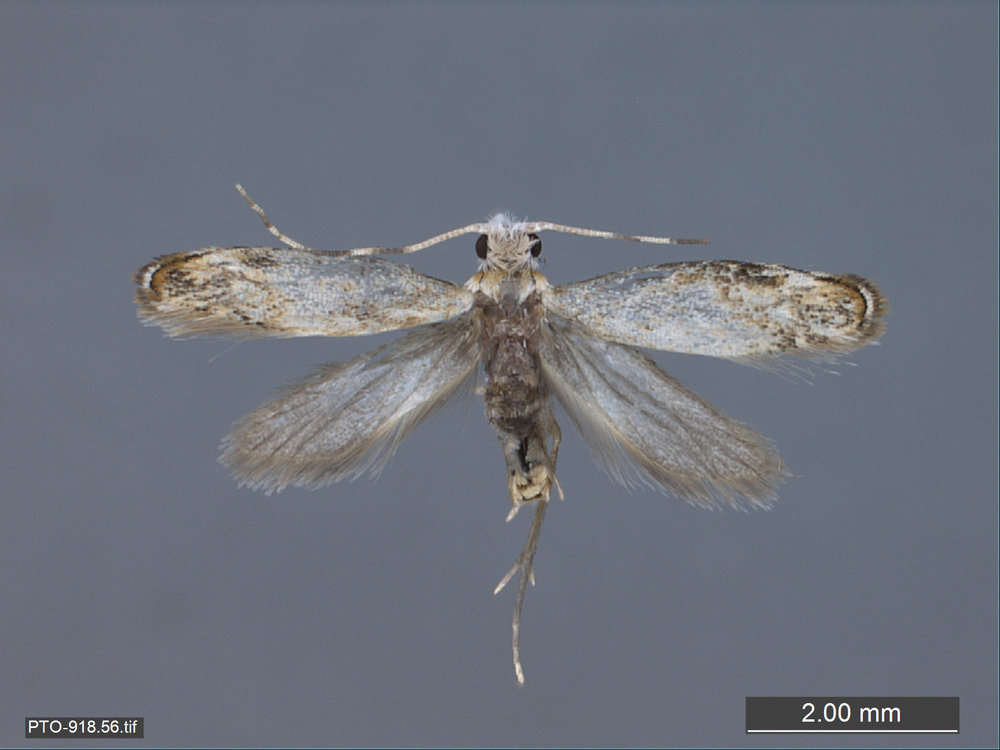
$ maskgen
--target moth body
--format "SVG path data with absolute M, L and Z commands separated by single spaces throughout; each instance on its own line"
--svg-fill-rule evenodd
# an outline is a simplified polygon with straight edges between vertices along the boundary
M 558 399 L 608 475 L 623 487 L 649 486 L 703 507 L 768 508 L 776 498 L 776 486 L 789 474 L 771 441 L 728 416 L 664 373 L 640 348 L 704 355 L 765 367 L 787 355 L 825 360 L 875 342 L 884 330 L 887 303 L 875 285 L 863 278 L 737 261 L 682 261 L 617 271 L 589 280 L 553 287 L 536 269 L 543 231 L 660 244 L 704 244 L 699 240 L 621 234 L 539 221 L 521 222 L 502 214 L 406 246 L 327 251 L 312 249 L 281 233 L 238 185 L 237 189 L 284 247 L 211 247 L 159 257 L 134 274 L 139 319 L 174 336 L 221 334 L 249 337 L 353 336 L 410 328 L 408 334 L 348 362 L 330 364 L 237 422 L 222 442 L 220 459 L 243 485 L 270 493 L 292 485 L 310 488 L 381 471 L 406 435 L 482 370 L 485 414 L 502 447 L 512 518 L 523 504 L 536 505 L 524 549 L 493 593 L 519 575 L 511 632 L 516 681 L 524 682 L 519 649 L 519 619 L 552 487 L 563 496 L 555 473 L 561 435 L 550 404 Z M 426 276 L 403 264 L 372 256 L 410 253 L 473 232 L 480 269 L 463 286 Z

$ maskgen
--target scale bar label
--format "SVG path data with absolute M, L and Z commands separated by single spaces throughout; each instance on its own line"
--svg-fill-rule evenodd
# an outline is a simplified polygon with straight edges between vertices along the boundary
M 746 733 L 959 733 L 959 697 L 870 697 L 806 696 L 802 697 L 746 697 Z

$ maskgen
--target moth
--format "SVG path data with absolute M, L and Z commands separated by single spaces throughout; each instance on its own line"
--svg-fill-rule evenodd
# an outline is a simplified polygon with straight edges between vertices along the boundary
M 175 337 L 220 334 L 243 337 L 351 336 L 413 328 L 412 332 L 346 363 L 330 364 L 237 422 L 222 442 L 220 460 L 243 486 L 272 493 L 293 485 L 312 489 L 367 473 L 377 477 L 404 438 L 424 419 L 482 371 L 486 418 L 496 432 L 504 459 L 511 520 L 524 505 L 535 505 L 525 546 L 494 592 L 519 575 L 511 631 L 516 682 L 524 684 L 519 638 L 521 615 L 546 510 L 553 491 L 563 496 L 556 472 L 561 433 L 551 407 L 555 397 L 588 443 L 597 462 L 622 486 L 646 485 L 703 507 L 769 507 L 787 471 L 770 441 L 687 390 L 639 351 L 644 348 L 717 357 L 765 367 L 790 354 L 808 359 L 826 359 L 874 342 L 883 332 L 887 302 L 874 284 L 857 276 L 804 271 L 779 265 L 722 260 L 675 262 L 618 271 L 584 281 L 554 287 L 538 270 L 542 232 L 554 231 L 586 237 L 666 244 L 704 244 L 704 240 L 622 234 L 540 221 L 518 221 L 503 213 L 409 245 L 332 251 L 311 249 L 280 232 L 239 184 L 235 187 L 283 247 L 210 247 L 158 257 L 134 274 L 139 319 Z M 378 256 L 410 254 L 465 234 L 475 234 L 479 270 L 462 285 L 434 278 Z

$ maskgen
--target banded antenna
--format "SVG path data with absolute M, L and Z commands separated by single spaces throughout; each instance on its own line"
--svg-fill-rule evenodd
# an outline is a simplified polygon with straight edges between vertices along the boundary
M 471 224 L 453 229 L 416 243 L 395 247 L 367 247 L 333 251 L 312 249 L 280 231 L 268 218 L 260 205 L 249 196 L 241 184 L 236 184 L 236 189 L 262 221 L 270 233 L 291 248 L 309 250 L 331 256 L 357 256 L 410 254 L 465 234 L 489 234 L 502 227 L 508 231 L 527 234 L 550 231 L 595 238 L 630 241 L 654 244 L 710 244 L 706 239 L 663 237 L 659 236 L 633 235 L 542 221 L 516 222 L 501 214 L 493 217 L 490 221 Z

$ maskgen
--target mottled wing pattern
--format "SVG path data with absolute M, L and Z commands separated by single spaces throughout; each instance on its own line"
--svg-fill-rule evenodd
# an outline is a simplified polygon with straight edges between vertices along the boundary
M 546 382 L 576 424 L 601 465 L 615 481 L 629 487 L 644 483 L 708 508 L 720 505 L 766 507 L 775 499 L 775 487 L 786 474 L 778 454 L 768 440 L 740 422 L 732 420 L 676 382 L 634 348 L 591 337 L 589 330 L 550 312 L 543 331 L 540 357 Z
M 445 402 L 474 373 L 479 361 L 478 324 L 471 312 L 453 320 L 429 325 L 346 363 L 328 365 L 275 400 L 266 403 L 238 422 L 222 443 L 220 461 L 231 469 L 241 484 L 270 493 L 292 485 L 314 488 L 346 478 L 355 478 L 367 471 L 376 476 L 408 433 L 434 409 Z
M 873 341 L 883 332 L 887 304 L 877 288 L 865 279 L 851 275 L 840 276 L 799 270 L 778 265 L 766 265 L 729 261 L 673 263 L 629 269 L 550 289 L 543 299 L 547 308 L 560 316 L 578 320 L 595 335 L 622 344 L 754 362 L 783 354 L 819 358 L 850 351 Z
M 376 333 L 444 320 L 468 311 L 474 295 L 460 286 L 420 274 L 407 266 L 372 257 L 342 257 L 304 249 L 255 247 L 210 248 L 160 257 L 136 272 L 138 316 L 145 324 L 161 326 L 170 336 L 225 334 L 249 337 L 346 336 Z

